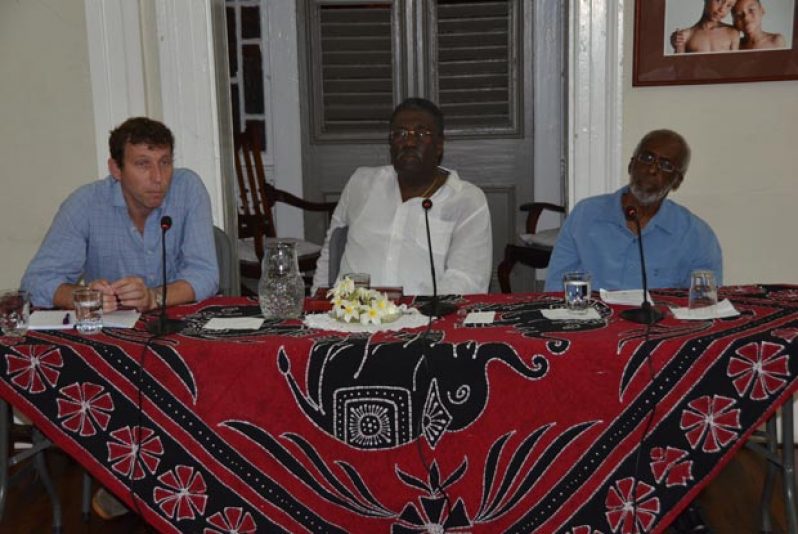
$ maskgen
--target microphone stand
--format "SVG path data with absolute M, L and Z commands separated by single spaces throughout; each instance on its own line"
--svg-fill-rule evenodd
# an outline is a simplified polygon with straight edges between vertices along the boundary
M 425 212 L 426 233 L 428 244 L 431 271 L 433 287 L 433 295 L 431 300 L 418 308 L 421 313 L 430 317 L 440 317 L 448 315 L 455 312 L 457 308 L 455 304 L 440 301 L 438 296 L 436 278 L 433 255 L 428 214 L 432 206 L 432 202 L 428 197 L 421 202 Z
M 172 221 L 170 216 L 165 216 L 161 218 L 162 240 L 162 297 L 159 315 L 157 319 L 147 324 L 147 331 L 151 334 L 158 336 L 167 335 L 181 331 L 186 324 L 181 320 L 168 318 L 166 312 L 167 285 L 166 278 L 166 255 L 165 234 L 171 227 Z
M 665 315 L 654 308 L 648 299 L 648 288 L 646 271 L 642 240 L 642 232 L 640 222 L 636 208 L 632 206 L 625 207 L 625 214 L 627 219 L 634 219 L 638 236 L 638 244 L 642 273 L 643 301 L 640 308 L 636 308 L 625 310 L 620 314 L 622 318 L 632 322 L 650 325 L 661 321 Z

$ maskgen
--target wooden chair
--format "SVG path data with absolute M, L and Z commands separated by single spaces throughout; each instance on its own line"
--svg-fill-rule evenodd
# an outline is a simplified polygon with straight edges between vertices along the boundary
M 559 229 L 548 230 L 537 232 L 537 224 L 541 213 L 546 210 L 562 213 L 566 212 L 563 206 L 542 202 L 534 202 L 521 205 L 520 209 L 527 212 L 526 233 L 521 236 L 519 244 L 506 244 L 503 261 L 498 265 L 498 275 L 501 291 L 505 293 L 511 293 L 510 274 L 514 266 L 518 262 L 536 269 L 542 269 L 547 267 Z
M 240 270 L 242 277 L 258 279 L 261 273 L 261 265 L 266 239 L 278 238 L 272 211 L 274 204 L 280 202 L 308 211 L 319 212 L 326 212 L 329 220 L 337 204 L 332 202 L 318 203 L 308 201 L 276 188 L 267 182 L 261 155 L 263 145 L 255 128 L 247 128 L 244 132 L 235 136 L 235 166 L 239 199 L 238 213 L 239 255 Z M 321 250 L 321 245 L 296 239 L 299 268 L 307 280 L 311 277 Z

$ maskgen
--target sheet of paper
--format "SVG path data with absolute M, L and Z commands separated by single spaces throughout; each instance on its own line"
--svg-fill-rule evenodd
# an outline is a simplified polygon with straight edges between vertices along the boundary
M 58 310 L 36 310 L 30 315 L 29 324 L 29 329 L 34 330 L 46 330 L 44 329 L 55 330 L 70 329 L 74 327 L 75 321 L 75 315 L 74 311 Z
M 112 312 L 103 314 L 103 327 L 120 328 L 127 328 L 131 329 L 134 328 L 140 316 L 140 313 L 134 309 L 129 310 L 119 310 Z
M 602 301 L 608 304 L 639 306 L 643 301 L 643 293 L 642 289 L 608 291 L 610 290 L 600 289 L 600 297 Z M 649 302 L 653 304 L 654 302 L 649 291 L 647 295 Z
M 263 318 L 253 317 L 234 317 L 230 318 L 211 318 L 203 327 L 203 329 L 210 330 L 257 330 L 263 324 L 264 320 Z
M 692 309 L 688 308 L 672 308 L 671 311 L 676 319 L 687 320 L 705 320 L 717 318 L 724 318 L 738 316 L 739 313 L 728 299 L 724 300 L 714 305 L 705 307 Z
M 555 308 L 551 309 L 542 309 L 541 314 L 546 318 L 552 320 L 594 320 L 601 319 L 601 317 L 597 311 L 593 308 L 589 308 L 583 313 L 577 313 L 564 308 Z
M 491 311 L 487 311 L 485 312 L 470 312 L 466 317 L 463 322 L 463 324 L 491 324 L 494 322 L 496 313 Z

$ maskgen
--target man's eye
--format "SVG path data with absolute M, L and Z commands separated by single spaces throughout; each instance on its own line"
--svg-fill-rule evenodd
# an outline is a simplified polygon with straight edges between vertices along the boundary
M 671 172 L 675 169 L 674 164 L 667 160 L 661 160 L 660 159 L 659 164 L 660 169 L 666 172 Z

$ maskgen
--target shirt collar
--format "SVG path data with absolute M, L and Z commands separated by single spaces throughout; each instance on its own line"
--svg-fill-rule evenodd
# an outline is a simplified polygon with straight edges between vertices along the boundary
M 122 190 L 120 182 L 113 177 L 114 176 L 109 176 L 109 180 L 111 181 L 111 186 L 112 205 L 115 207 L 127 207 L 125 199 Z
M 464 186 L 456 171 L 440 166 L 438 167 L 448 174 L 446 181 L 436 190 L 430 198 L 432 198 L 449 189 L 456 193 L 460 192 Z M 390 187 L 394 188 L 397 194 L 401 198 L 398 181 L 398 175 L 392 164 L 385 167 L 391 175 Z M 162 206 L 166 203 L 167 195 Z M 417 197 L 421 201 L 420 197 Z
M 658 211 L 642 231 L 647 234 L 647 229 L 656 227 L 669 234 L 673 234 L 676 230 L 677 225 L 675 204 L 666 197 L 662 202 Z M 626 227 L 626 222 L 621 203 L 622 195 L 630 190 L 627 184 L 614 193 L 611 198 L 612 208 L 598 216 L 600 221 L 614 223 Z

